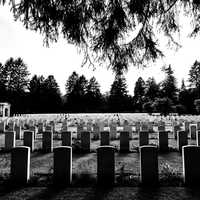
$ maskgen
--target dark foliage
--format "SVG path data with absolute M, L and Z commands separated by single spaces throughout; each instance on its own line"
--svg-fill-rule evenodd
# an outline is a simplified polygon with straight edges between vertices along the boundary
M 12 113 L 43 113 L 76 112 L 145 112 L 149 113 L 158 112 L 165 115 L 172 112 L 175 112 L 179 114 L 198 114 L 200 111 L 199 101 L 200 97 L 200 92 L 197 79 L 192 79 L 191 70 L 193 74 L 198 74 L 198 67 L 197 69 L 192 66 L 190 72 L 190 87 L 186 88 L 184 81 L 182 81 L 182 85 L 180 89 L 177 88 L 175 79 L 171 66 L 163 68 L 166 76 L 162 82 L 157 84 L 154 78 L 150 78 L 145 82 L 140 76 L 135 84 L 134 92 L 134 96 L 130 96 L 128 93 L 126 80 L 123 74 L 116 74 L 115 78 L 111 86 L 110 91 L 101 95 L 100 86 L 97 80 L 93 77 L 88 81 L 84 75 L 79 76 L 75 71 L 69 77 L 66 83 L 66 94 L 61 96 L 60 90 L 54 76 L 50 75 L 46 78 L 42 76 L 34 75 L 29 82 L 29 73 L 26 65 L 21 58 L 15 59 L 11 58 L 3 64 L 0 64 L 0 102 L 8 102 L 12 105 L 11 109 Z
M 177 101 L 177 95 L 178 89 L 176 85 L 176 79 L 174 75 L 174 73 L 171 67 L 171 65 L 167 66 L 169 67 L 163 67 L 163 69 L 162 69 L 164 72 L 166 76 L 164 80 L 161 83 L 161 93 L 162 97 L 165 97 L 172 100 L 173 103 L 176 103 Z
M 110 94 L 108 100 L 108 104 L 111 112 L 122 112 L 130 110 L 129 105 L 130 105 L 129 96 L 128 96 L 126 80 L 123 75 L 116 75 L 113 84 L 111 85 Z
M 164 56 L 159 47 L 158 34 L 164 35 L 169 41 L 171 45 L 180 46 L 174 39 L 174 34 L 180 31 L 178 18 L 181 8 L 185 14 L 188 15 L 193 23 L 193 30 L 191 34 L 193 36 L 198 35 L 200 28 L 199 12 L 200 6 L 199 1 L 195 0 L 128 0 L 124 1 L 120 0 L 86 0 L 72 1 L 58 0 L 54 1 L 50 0 L 43 1 L 39 0 L 21 0 L 17 1 L 9 0 L 0 0 L 0 4 L 10 3 L 11 9 L 14 15 L 15 20 L 21 21 L 26 28 L 37 31 L 44 35 L 44 41 L 47 45 L 51 42 L 57 41 L 60 36 L 64 37 L 68 42 L 73 44 L 80 48 L 85 53 L 83 64 L 92 64 L 96 62 L 102 63 L 106 63 L 117 73 L 127 70 L 129 66 L 136 66 L 140 65 L 144 66 L 150 61 L 154 61 L 158 58 Z M 128 35 L 133 37 L 127 39 Z
M 61 112 L 62 105 L 62 101 L 60 91 L 57 83 L 54 77 L 54 76 L 51 75 L 46 78 L 46 79 L 42 76 L 38 76 L 34 75 L 31 80 L 29 84 L 29 91 L 28 95 L 29 99 L 30 107 L 29 107 L 32 112 L 39 113 L 54 113 Z

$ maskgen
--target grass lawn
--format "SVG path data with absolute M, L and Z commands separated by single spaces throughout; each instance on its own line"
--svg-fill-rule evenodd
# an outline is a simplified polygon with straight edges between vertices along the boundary
M 196 200 L 200 199 L 200 192 L 198 189 L 194 189 L 179 187 L 170 187 L 150 188 L 128 187 L 117 187 L 105 189 L 101 188 L 95 188 L 91 187 L 83 188 L 73 188 L 57 189 L 42 187 L 29 187 L 25 188 L 20 188 L 16 190 L 11 190 L 4 194 L 0 193 L 0 199 L 3 200 L 62 200 L 93 200 L 91 199 L 100 200 L 117 200 L 115 199 L 124 200 L 128 199 L 141 200 L 150 200 L 148 199 L 157 200 Z
M 37 177 L 37 181 L 32 183 L 25 187 L 17 188 L 10 187 L 2 181 L 4 176 L 9 175 L 10 171 L 10 153 L 0 151 L 0 179 L 0 200 L 8 199 L 17 200 L 27 199 L 31 200 L 40 199 L 71 199 L 75 200 L 84 199 L 84 200 L 99 199 L 111 200 L 118 199 L 148 199 L 152 198 L 157 200 L 164 199 L 162 200 L 181 199 L 200 199 L 200 194 L 199 190 L 191 189 L 178 186 L 177 182 L 176 184 L 172 178 L 170 183 L 166 185 L 164 184 L 160 187 L 151 189 L 138 187 L 138 184 L 122 185 L 118 184 L 116 187 L 107 189 L 100 188 L 96 188 L 94 184 L 90 184 L 91 177 L 96 178 L 97 163 L 96 150 L 100 143 L 100 141 L 92 141 L 91 146 L 91 153 L 84 154 L 82 153 L 73 153 L 73 179 L 80 178 L 82 174 L 87 174 L 89 176 L 82 177 L 82 181 L 78 185 L 74 184 L 72 187 L 55 189 L 53 185 L 48 184 L 48 178 L 52 176 L 53 170 L 53 153 L 43 153 L 40 151 L 42 144 L 41 137 L 35 141 L 36 151 L 31 154 L 31 177 Z M 115 152 L 115 167 L 116 177 L 119 177 L 122 172 L 123 167 L 123 174 L 128 176 L 132 175 L 135 179 L 139 179 L 139 154 L 136 150 L 138 145 L 138 137 L 136 134 L 133 140 L 130 140 L 130 145 L 132 152 L 128 153 L 123 153 Z M 163 173 L 167 173 L 167 176 L 172 173 L 178 174 L 179 178 L 182 178 L 182 158 L 180 153 L 176 149 L 176 140 L 172 139 L 172 135 L 169 135 L 169 146 L 172 150 L 168 153 L 163 154 L 159 153 L 159 167 L 160 179 L 162 181 Z M 149 144 L 159 145 L 157 143 L 156 134 L 151 134 Z M 3 133 L 0 137 L 0 148 L 4 148 L 4 136 Z M 62 141 L 56 138 L 54 141 L 54 147 L 60 146 Z M 119 147 L 119 140 L 110 141 L 112 146 Z M 23 140 L 17 140 L 16 145 L 18 146 L 23 145 Z M 195 140 L 189 140 L 189 144 L 195 144 Z M 168 187 L 173 185 L 176 187 Z
M 137 136 L 132 140 L 130 140 L 130 147 L 133 151 L 129 153 L 123 153 L 115 152 L 115 168 L 116 174 L 120 173 L 123 166 L 123 173 L 132 174 L 139 177 L 139 153 L 136 151 L 134 151 L 138 145 L 138 141 Z M 91 153 L 84 154 L 80 153 L 73 153 L 73 174 L 90 174 L 96 176 L 97 164 L 96 150 L 100 144 L 100 141 L 91 141 Z M 53 174 L 53 153 L 43 153 L 40 151 L 42 143 L 41 138 L 40 138 L 35 141 L 35 146 L 36 150 L 31 155 L 31 177 L 37 174 L 42 175 Z M 182 158 L 180 153 L 176 149 L 176 140 L 172 139 L 169 139 L 169 147 L 174 150 L 163 154 L 159 153 L 159 173 L 162 173 L 163 169 L 163 165 L 166 169 L 166 163 L 179 174 L 183 173 L 182 172 Z M 6 153 L 2 151 L 0 154 L 0 175 L 5 174 L 10 174 L 10 153 Z M 157 143 L 156 134 L 151 134 L 149 144 L 159 145 Z M 61 145 L 61 140 L 58 139 L 54 139 L 54 147 L 57 147 Z M 4 144 L 4 135 L 0 135 L 0 147 L 3 148 Z M 119 140 L 111 141 L 111 145 L 119 147 Z M 23 145 L 23 140 L 17 140 L 16 145 L 18 146 Z M 196 142 L 193 140 L 189 140 L 189 144 L 193 144 Z

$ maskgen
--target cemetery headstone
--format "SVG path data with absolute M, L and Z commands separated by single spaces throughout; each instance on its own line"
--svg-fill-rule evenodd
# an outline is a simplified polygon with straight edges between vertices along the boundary
M 190 138 L 192 139 L 196 139 L 196 137 L 197 125 L 195 124 L 190 124 L 189 128 L 190 132 Z
M 120 133 L 120 152 L 129 152 L 130 149 L 129 144 L 129 132 L 123 131 L 121 132 Z
M 69 131 L 63 131 L 61 132 L 62 146 L 72 146 L 72 133 Z
M 90 146 L 91 140 L 91 136 L 90 132 L 84 131 L 82 132 L 81 133 L 81 148 L 83 152 L 90 152 Z
M 104 131 L 100 132 L 101 137 L 100 140 L 100 146 L 110 145 L 110 133 L 107 131 Z
M 54 180 L 54 183 L 60 185 L 70 185 L 72 181 L 72 147 L 66 146 L 61 146 L 54 149 L 54 172 L 53 176 Z
M 15 147 L 16 138 L 16 134 L 15 131 L 6 131 L 5 134 L 5 150 L 10 150 Z
M 167 152 L 169 150 L 168 145 L 168 132 L 166 131 L 160 131 L 158 132 L 159 146 L 159 151 L 163 152 Z
M 13 148 L 11 152 L 11 178 L 14 184 L 25 184 L 29 181 L 30 177 L 30 147 L 19 146 L 14 148 Z
M 151 186 L 154 185 L 158 184 L 158 154 L 157 147 L 152 146 L 148 145 L 146 146 L 144 146 L 140 147 L 140 179 L 142 184 Z
M 110 186 L 114 185 L 115 181 L 115 149 L 111 146 L 100 146 L 97 150 L 97 181 L 99 185 L 106 186 Z
M 53 150 L 53 133 L 49 131 L 44 131 L 42 135 L 43 135 L 42 140 L 42 150 L 47 153 L 51 153 Z
M 178 131 L 178 137 L 177 144 L 179 151 L 182 151 L 182 147 L 188 144 L 188 141 L 187 132 L 183 131 Z
M 200 147 L 198 146 L 190 145 L 186 145 L 188 146 L 183 146 L 182 149 L 183 168 L 183 174 L 184 182 L 186 185 L 193 186 L 199 186 L 200 180 L 200 162 L 198 162 L 200 155 Z
M 148 145 L 149 143 L 149 133 L 146 131 L 140 131 L 139 134 L 139 146 Z
M 34 132 L 32 131 L 24 131 L 24 146 L 26 146 L 30 147 L 31 152 L 34 151 Z

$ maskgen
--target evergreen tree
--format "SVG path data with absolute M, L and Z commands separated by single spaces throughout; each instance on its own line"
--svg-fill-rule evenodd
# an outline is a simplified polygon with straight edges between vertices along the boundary
M 5 63 L 3 66 L 1 63 L 0 76 L 0 85 L 2 94 L 2 98 L 4 101 L 8 101 L 12 106 L 11 112 L 14 113 L 21 113 L 26 112 L 27 108 L 27 91 L 29 80 L 28 78 L 29 74 L 27 67 L 27 66 L 21 58 L 13 59 L 15 58 L 9 58 Z
M 43 88 L 44 83 L 45 79 L 43 76 L 39 76 L 35 75 L 31 78 L 29 85 L 29 106 L 30 112 L 35 113 L 39 113 L 43 112 L 43 110 L 45 102 L 43 102 L 43 96 L 45 96 Z
M 122 75 L 116 75 L 113 84 L 111 86 L 109 100 L 109 107 L 111 112 L 120 112 L 125 111 L 127 110 L 128 102 L 128 94 L 126 80 L 124 76 Z
M 1 102 L 5 102 L 8 101 L 8 97 L 6 87 L 6 85 L 3 79 L 1 77 L 0 79 L 0 100 Z M 2 74 L 3 66 L 2 62 L 1 64 L 0 62 L 0 74 Z
M 144 97 L 145 91 L 145 81 L 141 78 L 143 77 L 139 77 L 135 84 L 134 92 L 134 96 L 139 99 L 140 98 Z
M 87 86 L 86 93 L 86 100 L 88 111 L 100 111 L 101 107 L 102 100 L 102 96 L 100 90 L 100 86 L 95 77 L 92 77 L 89 81 Z
M 158 84 L 156 82 L 154 78 L 152 78 L 154 77 L 150 78 L 146 81 L 145 88 L 145 96 L 148 100 L 152 101 L 156 99 L 154 98 L 158 98 L 159 96 L 160 89 Z
M 174 39 L 173 34 L 179 32 L 180 28 L 179 16 L 180 8 L 184 8 L 182 10 L 193 24 L 193 28 L 192 35 L 196 35 L 200 32 L 199 23 L 200 2 L 196 0 L 191 1 L 187 0 L 128 0 L 86 0 L 72 1 L 56 0 L 58 1 L 20 0 L 16 1 L 10 0 L 0 0 L 0 3 L 4 4 L 9 2 L 13 12 L 15 19 L 21 21 L 26 28 L 40 32 L 44 37 L 46 43 L 58 41 L 59 36 L 63 37 L 70 43 L 80 47 L 84 54 L 84 63 L 89 63 L 95 60 L 108 63 L 115 70 L 127 69 L 130 66 L 144 65 L 150 61 L 154 61 L 158 58 L 164 56 L 158 46 L 157 38 L 164 38 L 162 37 L 155 37 L 156 34 L 164 35 L 170 44 L 178 45 Z M 127 40 L 127 35 L 135 35 L 129 40 Z
M 186 89 L 185 82 L 183 78 L 181 84 L 181 91 L 187 90 Z
M 196 60 L 193 65 L 192 65 L 190 70 L 189 73 L 189 78 L 190 86 L 192 89 L 194 96 L 195 99 L 200 99 L 200 62 Z
M 84 75 L 78 76 L 74 71 L 73 73 L 68 79 L 66 86 L 67 91 L 66 92 L 65 108 L 67 111 L 76 112 L 84 112 L 87 110 L 86 99 L 86 94 L 87 90 L 88 82 Z
M 163 67 L 163 69 L 162 69 L 166 75 L 165 79 L 164 80 L 161 84 L 161 88 L 162 96 L 166 98 L 171 99 L 174 104 L 177 100 L 177 95 L 178 89 L 176 85 L 177 84 L 176 82 L 176 78 L 174 77 L 174 73 L 171 67 L 171 65 L 167 66 L 169 67 Z
M 28 86 L 29 80 L 28 78 L 29 74 L 28 69 L 27 71 L 27 66 L 21 58 L 13 59 L 14 58 L 9 58 L 4 65 L 1 65 L 0 77 L 1 83 L 2 84 L 6 86 L 7 90 L 17 92 L 22 92 L 26 90 Z
M 42 76 L 40 76 L 34 75 L 30 81 L 29 86 L 28 88 L 31 94 L 35 94 L 39 95 L 43 87 L 44 82 L 45 78 Z
M 45 80 L 43 86 L 44 99 L 46 110 L 46 112 L 53 112 L 55 113 L 60 111 L 62 104 L 61 95 L 59 87 L 53 75 L 49 75 Z
M 134 96 L 133 98 L 135 110 L 138 112 L 142 112 L 143 108 L 143 105 L 145 101 L 145 81 L 141 78 L 143 77 L 139 77 L 135 84 L 134 92 Z
M 171 112 L 174 112 L 173 105 L 173 104 L 172 100 L 166 97 L 162 98 L 157 98 L 154 102 L 153 104 L 154 112 L 158 112 L 165 116 Z
M 29 96 L 30 106 L 31 112 L 40 113 L 46 113 L 59 112 L 61 111 L 62 103 L 60 91 L 59 87 L 54 77 L 55 76 L 49 75 L 46 79 L 42 76 L 40 76 L 34 75 L 31 80 L 29 86 Z
M 197 99 L 199 95 L 199 93 L 197 89 L 198 88 L 189 88 L 187 89 L 185 85 L 185 81 L 183 79 L 182 82 L 178 97 L 179 97 L 178 100 L 179 100 L 179 104 L 184 106 L 184 114 L 195 114 L 196 110 L 195 112 L 195 105 L 192 103 L 196 101 L 194 100 Z
M 73 90 L 77 80 L 79 79 L 79 76 L 75 71 L 71 74 L 73 75 L 70 75 L 67 81 L 65 86 L 66 92 L 66 94 L 70 94 Z

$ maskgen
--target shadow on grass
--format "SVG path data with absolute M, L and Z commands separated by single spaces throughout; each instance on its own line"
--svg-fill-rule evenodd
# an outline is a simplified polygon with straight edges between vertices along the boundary
M 11 150 L 6 150 L 5 148 L 1 148 L 0 151 L 0 155 L 7 154 L 11 153 Z
M 95 187 L 83 188 L 65 187 L 61 188 L 49 187 L 42 190 L 38 193 L 30 197 L 29 200 L 44 199 L 42 200 L 61 199 L 72 199 L 77 200 L 75 199 L 89 200 L 93 200 L 93 199 L 97 200 L 101 200 L 106 199 L 106 197 L 112 190 L 112 188 L 105 188 Z
M 197 188 L 171 187 L 159 187 L 155 188 L 151 187 L 124 187 L 102 188 L 98 187 L 78 188 L 69 187 L 61 188 L 57 188 L 50 187 L 46 188 L 25 188 L 15 192 L 11 194 L 8 194 L 6 199 L 20 199 L 20 196 L 16 197 L 15 195 L 23 194 L 21 198 L 26 197 L 25 199 L 33 200 L 37 200 L 41 199 L 46 200 L 57 199 L 90 200 L 101 200 L 128 199 L 141 200 L 141 199 L 145 200 L 149 199 L 154 200 L 181 200 L 186 199 L 184 200 L 200 199 L 200 192 Z

